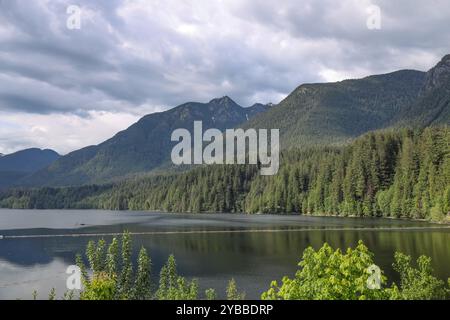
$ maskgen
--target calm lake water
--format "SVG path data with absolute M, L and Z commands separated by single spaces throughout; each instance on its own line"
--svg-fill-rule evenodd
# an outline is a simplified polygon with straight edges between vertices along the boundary
M 394 252 L 399 250 L 415 257 L 424 254 L 432 257 L 436 275 L 443 279 L 450 277 L 450 228 L 426 223 L 394 220 L 266 215 L 198 214 L 170 214 L 141 212 L 79 211 L 68 211 L 6 210 L 0 209 L 0 234 L 5 237 L 0 243 L 0 299 L 30 299 L 34 290 L 38 291 L 40 298 L 47 298 L 49 290 L 54 286 L 59 297 L 65 292 L 66 268 L 74 263 L 76 253 L 84 252 L 87 242 L 92 239 L 112 239 L 111 233 L 120 233 L 126 230 L 141 234 L 133 236 L 135 252 L 142 246 L 146 247 L 152 258 L 154 274 L 158 272 L 171 253 L 176 257 L 180 274 L 190 278 L 198 278 L 201 290 L 212 287 L 223 298 L 227 281 L 234 276 L 240 289 L 246 292 L 247 298 L 258 299 L 262 291 L 266 290 L 272 280 L 279 279 L 284 275 L 294 276 L 302 250 L 309 246 L 320 248 L 324 242 L 343 249 L 354 245 L 361 239 L 376 254 L 375 261 L 386 273 L 390 280 L 397 280 L 391 266 Z

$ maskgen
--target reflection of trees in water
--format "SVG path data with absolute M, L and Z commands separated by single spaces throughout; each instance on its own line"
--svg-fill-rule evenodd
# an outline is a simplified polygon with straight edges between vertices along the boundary
M 65 263 L 73 264 L 75 256 L 74 253 L 80 251 L 87 243 L 89 239 L 69 238 L 72 240 L 67 242 L 67 238 L 27 238 L 25 239 L 11 239 L 3 240 L 0 244 L 0 259 L 14 264 L 20 266 L 31 266 L 41 264 L 49 264 L 56 258 L 61 258 Z
M 450 262 L 450 258 L 447 247 L 450 240 L 450 232 L 445 231 L 329 231 L 254 233 L 206 234 L 179 234 L 167 236 L 160 235 L 139 237 L 135 240 L 139 245 L 143 245 L 152 252 L 169 253 L 174 253 L 181 265 L 197 265 L 203 269 L 228 269 L 232 267 L 243 267 L 247 264 L 255 265 L 249 262 L 253 259 L 260 259 L 285 264 L 298 262 L 301 254 L 306 247 L 311 246 L 318 250 L 326 241 L 333 247 L 338 247 L 342 249 L 355 246 L 361 238 L 374 254 L 376 261 L 388 271 L 392 270 L 391 265 L 395 251 L 401 251 L 415 258 L 423 254 L 430 256 L 433 260 L 433 265 L 438 275 L 444 278 L 448 277 L 448 266 Z M 207 266 L 203 266 L 202 262 L 206 262 Z
M 282 265 L 295 270 L 301 254 L 306 247 L 311 246 L 318 250 L 327 241 L 331 246 L 341 248 L 354 247 L 360 239 L 375 253 L 375 260 L 388 274 L 392 273 L 391 265 L 395 251 L 401 251 L 415 258 L 422 254 L 430 256 L 437 274 L 442 278 L 448 277 L 448 266 L 450 262 L 448 247 L 450 240 L 450 231 L 444 230 L 422 231 L 418 230 L 390 231 L 352 231 L 313 230 L 298 232 L 230 233 L 215 233 L 140 235 L 133 236 L 135 253 L 142 246 L 146 247 L 152 257 L 155 268 L 158 270 L 172 252 L 180 265 L 180 270 L 188 276 L 201 274 L 210 275 L 237 272 L 248 272 L 257 271 L 256 268 L 267 268 L 271 265 Z M 91 237 L 64 237 L 62 238 L 44 238 L 8 239 L 0 241 L 0 259 L 22 266 L 29 266 L 37 264 L 48 264 L 58 257 L 68 264 L 73 264 L 76 253 L 84 252 L 86 246 Z M 129 225 L 83 228 L 82 232 L 120 232 Z M 149 230 L 143 226 L 133 225 L 130 231 L 139 232 Z M 54 234 L 61 234 L 65 231 L 52 230 Z M 178 228 L 179 232 L 193 228 Z M 113 237 L 102 237 L 109 240 Z

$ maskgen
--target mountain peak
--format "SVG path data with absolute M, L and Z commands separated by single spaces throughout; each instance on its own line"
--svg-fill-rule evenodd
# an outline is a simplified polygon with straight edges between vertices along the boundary
M 152 171 L 162 170 L 172 165 L 170 159 L 171 151 L 175 144 L 170 138 L 175 129 L 182 128 L 186 129 L 190 132 L 194 132 L 194 121 L 202 121 L 203 130 L 214 128 L 221 131 L 237 127 L 265 110 L 263 107 L 251 109 L 244 108 L 235 103 L 231 98 L 225 96 L 211 100 L 210 103 L 188 102 L 166 111 L 147 115 L 131 126 L 101 144 L 73 152 L 60 158 L 53 164 L 35 173 L 20 181 L 21 186 L 62 186 L 105 183 Z
M 450 54 L 445 55 L 441 60 L 441 63 L 449 63 L 450 61 Z
M 428 91 L 440 86 L 444 83 L 450 80 L 450 54 L 446 54 L 441 60 L 438 64 L 427 72 L 426 80 L 424 88 L 425 91 Z
M 237 105 L 237 103 L 231 99 L 231 98 L 227 96 L 224 96 L 220 98 L 216 98 L 210 101 L 209 103 L 224 105 L 231 105 L 229 104 Z
M 444 56 L 436 66 L 432 69 L 431 70 L 438 68 L 440 69 L 445 68 L 450 68 L 450 54 L 448 54 Z

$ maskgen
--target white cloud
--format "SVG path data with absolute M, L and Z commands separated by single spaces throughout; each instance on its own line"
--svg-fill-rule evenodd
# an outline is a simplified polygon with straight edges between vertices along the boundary
M 0 112 L 0 153 L 7 154 L 22 149 L 33 147 L 46 148 L 50 148 L 62 154 L 67 153 L 75 149 L 90 145 L 98 144 L 111 137 L 117 132 L 122 130 L 138 120 L 138 116 L 127 113 L 114 113 L 108 112 L 90 111 L 87 117 L 82 117 L 70 114 L 57 114 L 41 115 L 18 113 Z

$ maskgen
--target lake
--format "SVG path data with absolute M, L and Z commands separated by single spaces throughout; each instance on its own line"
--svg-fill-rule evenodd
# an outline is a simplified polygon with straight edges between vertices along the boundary
M 424 254 L 432 257 L 435 274 L 444 280 L 450 277 L 450 227 L 418 222 L 386 219 L 264 215 L 206 214 L 174 214 L 139 212 L 117 212 L 93 210 L 12 210 L 0 209 L 0 234 L 5 237 L 0 242 L 0 299 L 30 299 L 34 290 L 38 290 L 39 298 L 47 298 L 49 291 L 54 287 L 59 298 L 65 292 L 66 268 L 74 263 L 75 255 L 84 251 L 88 240 L 104 238 L 109 241 L 115 233 L 122 233 L 125 229 L 136 234 L 132 236 L 135 253 L 143 245 L 151 255 L 154 275 L 158 272 L 171 253 L 175 254 L 180 274 L 189 278 L 198 278 L 201 291 L 210 287 L 216 289 L 220 297 L 224 297 L 226 285 L 229 279 L 235 278 L 239 288 L 246 292 L 247 298 L 258 299 L 262 291 L 267 290 L 271 281 L 286 275 L 293 276 L 302 252 L 308 245 L 319 249 L 324 242 L 343 249 L 354 246 L 361 238 L 375 255 L 375 261 L 391 280 L 397 280 L 391 266 L 395 250 L 399 250 L 416 258 Z

